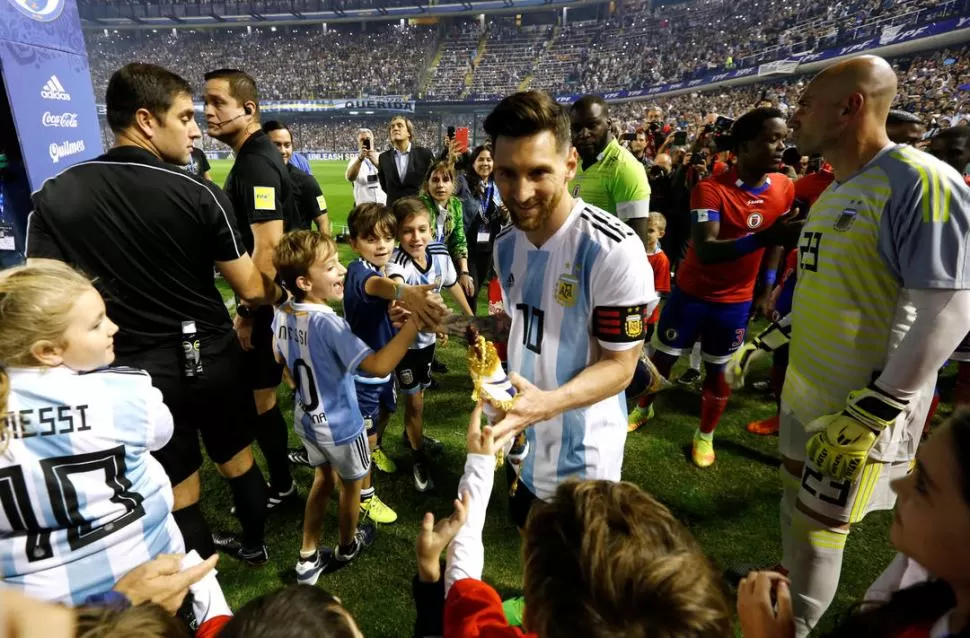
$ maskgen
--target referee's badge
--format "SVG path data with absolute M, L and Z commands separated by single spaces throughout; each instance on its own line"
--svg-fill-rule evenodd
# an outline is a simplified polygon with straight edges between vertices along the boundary
M 253 186 L 254 196 L 254 206 L 255 210 L 264 210 L 275 211 L 276 209 L 275 196 L 275 188 L 271 187 Z
M 850 229 L 858 215 L 857 209 L 853 208 L 844 208 L 841 212 L 834 225 L 835 231 L 844 232 Z
M 567 307 L 575 306 L 576 301 L 576 295 L 579 283 L 578 279 L 572 274 L 565 273 L 559 276 L 556 288 L 555 300 L 562 306 Z

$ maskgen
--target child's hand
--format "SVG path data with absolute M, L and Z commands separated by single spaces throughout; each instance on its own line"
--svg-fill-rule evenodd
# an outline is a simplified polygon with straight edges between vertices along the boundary
M 433 514 L 426 513 L 422 521 L 421 528 L 416 540 L 416 549 L 419 579 L 423 582 L 437 582 L 440 578 L 440 554 L 450 543 L 466 520 L 468 508 L 470 504 L 470 495 L 467 491 L 461 495 L 461 500 L 455 499 L 454 504 L 455 510 L 450 516 L 435 523 Z
M 398 330 L 401 329 L 411 315 L 411 313 L 396 301 L 389 302 L 388 314 L 393 327 Z
M 439 295 L 435 293 L 436 284 L 427 284 L 419 286 L 405 286 L 399 303 L 413 314 L 418 316 L 424 325 L 436 325 L 450 312 Z
M 747 638 L 793 638 L 795 633 L 788 579 L 777 572 L 752 572 L 738 584 L 737 608 L 743 635 Z M 776 594 L 776 604 L 772 603 L 772 593 Z
M 467 450 L 469 454 L 495 455 L 516 433 L 510 431 L 496 441 L 492 426 L 487 425 L 483 428 L 481 424 L 483 409 L 480 401 L 473 410 L 469 422 L 467 436 Z
M 439 346 L 443 346 L 447 345 L 449 337 L 447 333 L 441 332 L 436 332 L 436 336 Z

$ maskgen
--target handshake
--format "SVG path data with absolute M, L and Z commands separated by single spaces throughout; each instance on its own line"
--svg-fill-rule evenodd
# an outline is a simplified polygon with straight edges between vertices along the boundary
M 416 286 L 407 285 L 398 282 L 396 286 L 396 299 L 391 302 L 388 312 L 394 327 L 399 329 L 409 320 L 416 321 L 418 329 L 423 332 L 444 333 L 443 323 L 451 313 L 438 291 L 439 286 L 435 283 Z

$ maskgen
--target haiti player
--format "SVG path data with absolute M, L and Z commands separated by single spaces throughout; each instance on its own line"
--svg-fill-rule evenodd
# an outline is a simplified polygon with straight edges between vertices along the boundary
M 691 194 L 692 238 L 686 258 L 677 271 L 676 285 L 661 313 L 654 341 L 656 350 L 652 359 L 660 373 L 666 376 L 680 356 L 689 352 L 699 338 L 706 370 L 702 396 L 700 426 L 694 434 L 692 460 L 698 467 L 708 467 L 714 463 L 713 433 L 728 401 L 730 389 L 724 374 L 725 365 L 742 345 L 753 299 L 755 284 L 763 260 L 767 291 L 773 287 L 786 234 L 792 234 L 792 225 L 776 223 L 791 210 L 795 188 L 788 177 L 771 171 L 780 163 L 787 133 L 785 119 L 778 109 L 758 108 L 743 115 L 732 127 L 731 141 L 738 159 L 736 167 L 723 174 L 709 177 L 696 185 Z M 645 396 L 638 407 L 646 421 L 654 396 Z M 765 247 L 771 248 L 766 257 Z
M 775 293 L 776 297 L 771 315 L 773 323 L 742 349 L 736 352 L 727 372 L 733 389 L 743 388 L 746 372 L 756 353 L 760 351 L 772 353 L 771 384 L 780 408 L 780 399 L 788 364 L 790 332 L 790 314 L 795 286 L 797 279 L 798 249 L 794 248 L 787 255 L 781 282 Z M 799 219 L 806 217 L 812 205 L 834 180 L 831 166 L 825 162 L 817 172 L 807 174 L 795 182 L 795 216 Z M 749 422 L 745 428 L 754 434 L 763 435 L 777 434 L 779 429 L 778 409 L 770 418 Z
M 793 304 L 789 367 L 782 395 L 779 442 L 786 479 L 781 506 L 783 564 L 789 571 L 797 637 L 806 636 L 820 619 L 836 593 L 849 526 L 870 511 L 892 508 L 896 499 L 889 482 L 910 472 L 938 371 L 970 328 L 970 265 L 966 259 L 970 229 L 970 194 L 958 172 L 938 159 L 907 146 L 891 144 L 885 128 L 886 115 L 897 90 L 897 78 L 887 61 L 874 56 L 861 56 L 827 68 L 806 87 L 791 121 L 798 147 L 807 153 L 820 153 L 832 164 L 835 181 L 814 204 L 799 241 L 799 269 Z

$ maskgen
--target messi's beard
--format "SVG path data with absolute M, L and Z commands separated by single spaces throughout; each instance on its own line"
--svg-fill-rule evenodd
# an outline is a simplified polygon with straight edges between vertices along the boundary
M 512 222 L 515 227 L 521 230 L 528 232 L 534 231 L 540 229 L 552 215 L 562 200 L 562 192 L 558 191 L 548 202 L 544 204 L 540 202 L 539 207 L 539 212 L 535 216 L 527 218 L 520 217 L 517 212 L 514 204 L 508 206 Z

